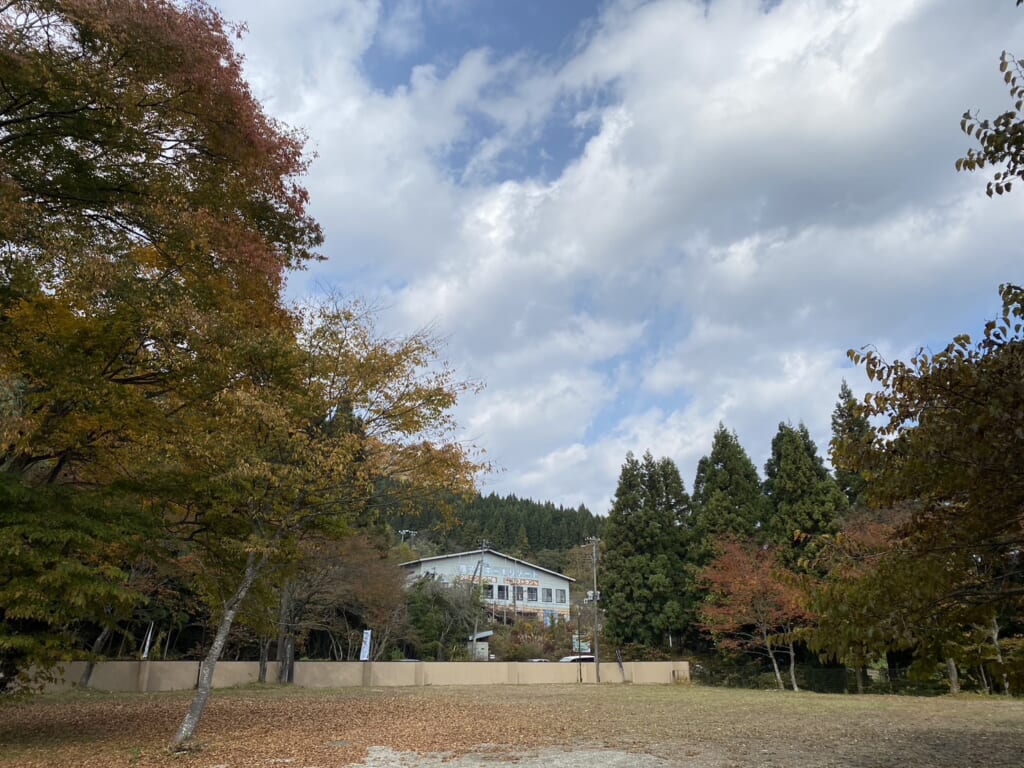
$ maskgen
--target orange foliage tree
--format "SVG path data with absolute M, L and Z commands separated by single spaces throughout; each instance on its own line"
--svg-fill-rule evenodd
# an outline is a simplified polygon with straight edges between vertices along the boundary
M 139 601 L 123 564 L 160 539 L 161 510 L 145 499 L 153 484 L 147 472 L 160 465 L 166 445 L 181 441 L 225 392 L 262 376 L 266 338 L 293 333 L 293 320 L 278 301 L 285 271 L 313 258 L 321 231 L 305 211 L 306 193 L 297 181 L 305 168 L 301 137 L 266 117 L 243 80 L 229 25 L 202 0 L 179 3 L 168 0 L 14 0 L 0 4 L 0 552 L 0 663 L 8 673 L 64 657 L 79 622 L 108 627 Z
M 707 596 L 699 612 L 701 627 L 712 635 L 720 648 L 763 655 L 769 659 L 780 691 L 785 688 L 777 657 L 777 648 L 784 647 L 788 650 L 790 679 L 793 690 L 799 690 L 795 673 L 795 645 L 798 630 L 810 617 L 806 604 L 805 577 L 787 570 L 782 564 L 783 550 L 774 546 L 763 546 L 730 538 L 717 541 L 718 554 L 699 574 L 699 581 L 707 590 Z

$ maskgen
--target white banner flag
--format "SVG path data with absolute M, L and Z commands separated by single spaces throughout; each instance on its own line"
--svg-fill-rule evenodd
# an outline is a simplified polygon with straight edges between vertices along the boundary
M 370 656 L 371 636 L 371 629 L 367 629 L 363 631 L 362 643 L 360 653 L 360 661 L 368 661 Z

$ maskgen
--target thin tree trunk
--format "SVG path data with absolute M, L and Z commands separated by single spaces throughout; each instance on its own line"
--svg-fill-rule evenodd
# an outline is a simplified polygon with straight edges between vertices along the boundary
M 864 665 L 857 663 L 855 670 L 857 693 L 862 695 L 864 692 Z
M 122 633 L 122 637 L 120 645 L 117 654 L 115 658 L 119 659 L 123 658 L 128 636 L 128 631 L 123 629 Z
M 952 657 L 947 657 L 946 661 L 947 671 L 949 679 L 950 689 L 951 694 L 960 694 L 960 685 L 956 663 Z
M 196 693 L 189 710 L 171 744 L 172 750 L 180 750 L 183 744 L 191 740 L 193 736 L 211 692 L 214 669 L 222 652 L 238 609 L 246 597 L 265 561 L 265 556 L 257 559 L 255 553 L 250 552 L 247 558 L 243 579 L 235 593 L 225 606 L 225 609 L 207 656 L 201 664 Z
M 762 638 L 772 664 L 777 684 L 779 690 L 784 690 L 785 686 L 781 674 L 778 663 L 770 642 L 768 639 L 767 633 L 762 632 Z
M 987 676 L 984 663 L 979 665 L 979 672 L 981 681 L 986 695 L 991 695 L 992 691 L 991 685 Z
M 789 655 L 789 670 L 792 688 L 793 692 L 798 692 L 800 690 L 798 686 L 795 669 L 795 650 L 793 642 L 791 640 L 788 645 Z
M 104 627 L 92 646 L 91 653 L 79 682 L 79 687 L 84 689 L 89 687 L 90 679 L 95 667 L 95 657 L 100 654 L 110 634 L 110 627 Z
M 172 626 L 168 631 L 165 642 L 162 656 L 162 660 L 166 661 L 168 652 L 171 645 L 171 639 L 174 631 Z
M 260 652 L 259 667 L 258 682 L 262 684 L 266 682 L 267 669 L 269 653 L 269 649 L 271 641 L 270 637 L 260 637 Z
M 287 649 L 285 667 L 285 672 L 283 682 L 291 685 L 294 681 L 295 641 L 295 637 L 290 633 L 287 639 Z
M 990 635 L 997 654 L 997 660 L 1002 674 L 1003 686 L 1003 693 L 1007 696 L 1011 695 L 1009 679 L 1007 672 L 1005 670 L 1004 661 L 999 642 L 999 634 L 1000 628 L 996 617 L 993 616 L 992 621 Z
M 280 598 L 277 647 L 276 653 L 279 664 L 278 673 L 278 682 L 284 684 L 288 682 L 289 670 L 289 659 L 293 649 L 292 626 L 292 613 L 290 585 L 286 583 L 282 586 Z

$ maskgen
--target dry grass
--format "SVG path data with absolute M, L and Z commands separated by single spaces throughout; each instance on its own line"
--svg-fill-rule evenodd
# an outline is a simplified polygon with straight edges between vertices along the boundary
M 660 756 L 673 764 L 696 766 L 896 766 L 903 768 L 983 765 L 987 768 L 1018 767 L 1024 764 L 1024 701 L 974 697 L 925 699 L 904 697 L 851 696 L 727 690 L 692 686 L 513 686 L 315 691 L 267 688 L 215 691 L 197 736 L 202 751 L 173 757 L 163 750 L 188 705 L 188 694 L 112 694 L 80 693 L 0 703 L 0 767 L 149 766 L 192 768 L 219 766 L 341 766 L 360 762 L 371 745 L 422 753 L 476 754 L 490 762 L 520 752 L 549 747 L 615 749 Z

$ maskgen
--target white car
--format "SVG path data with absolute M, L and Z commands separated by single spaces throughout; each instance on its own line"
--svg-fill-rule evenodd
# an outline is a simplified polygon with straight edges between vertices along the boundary
M 562 658 L 558 661 L 568 663 L 594 663 L 595 659 L 593 655 L 571 655 Z

